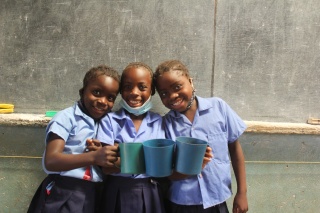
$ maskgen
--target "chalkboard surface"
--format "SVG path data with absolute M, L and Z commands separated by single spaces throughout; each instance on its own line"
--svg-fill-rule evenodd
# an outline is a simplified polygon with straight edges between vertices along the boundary
M 154 68 L 161 62 L 168 59 L 180 59 L 188 66 L 193 77 L 198 96 L 208 97 L 213 95 L 223 98 L 245 120 L 297 122 L 305 122 L 308 117 L 320 117 L 319 95 L 320 39 L 320 2 L 315 0 L 307 1 L 269 1 L 257 0 L 249 1 L 179 0 L 175 1 L 161 0 L 114 0 L 110 1 L 96 0 L 43 0 L 13 1 L 1 1 L 0 8 L 0 103 L 15 103 L 15 111 L 22 113 L 44 113 L 49 110 L 60 110 L 73 104 L 79 98 L 78 94 L 84 73 L 92 67 L 101 64 L 106 64 L 115 68 L 120 72 L 131 61 L 142 61 Z M 156 94 L 155 99 L 155 110 L 163 114 L 167 111 L 162 105 Z
M 287 122 L 305 122 L 310 117 L 320 118 L 320 106 L 319 102 L 320 92 L 320 5 L 320 1 L 315 0 L 309 1 L 265 1 L 261 0 L 247 1 L 218 1 L 215 49 L 216 49 L 214 89 L 214 94 L 223 98 L 243 117 L 249 120 Z
M 1 1 L 0 8 L 0 68 L 1 72 L 0 97 L 0 103 L 15 103 L 15 111 L 22 113 L 44 113 L 48 110 L 60 110 L 73 104 L 79 98 L 78 94 L 85 72 L 93 66 L 101 64 L 106 64 L 115 68 L 120 72 L 129 63 L 135 61 L 142 61 L 154 68 L 164 60 L 176 58 L 184 61 L 194 72 L 195 76 L 205 89 L 200 93 L 209 95 L 211 91 L 211 80 L 207 77 L 211 78 L 213 51 L 213 31 L 214 3 L 209 0 L 201 0 L 197 1 L 189 0 L 170 1 L 142 0 L 123 1 L 81 0 L 32 0 L 30 1 Z M 160 104 L 156 104 L 156 111 L 165 111 Z M 159 102 L 158 96 L 154 96 L 155 102 Z

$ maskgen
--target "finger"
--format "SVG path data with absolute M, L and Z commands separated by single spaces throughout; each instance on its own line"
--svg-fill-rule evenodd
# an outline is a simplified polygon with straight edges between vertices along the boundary
M 93 141 L 94 145 L 100 147 L 101 145 L 100 141 Z
M 107 149 L 114 152 L 118 152 L 119 151 L 119 147 L 117 146 L 108 146 Z
M 95 146 L 88 146 L 85 148 L 85 152 L 94 151 L 96 151 L 97 150 Z
M 205 157 L 203 159 L 204 162 L 210 162 L 211 160 L 211 158 Z
M 233 207 L 233 213 L 240 213 L 240 211 L 238 207 Z

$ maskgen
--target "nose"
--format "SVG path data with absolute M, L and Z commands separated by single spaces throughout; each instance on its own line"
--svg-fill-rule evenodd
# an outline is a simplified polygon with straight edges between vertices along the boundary
M 174 93 L 170 93 L 170 99 L 176 99 L 174 98 L 178 97 L 178 93 L 172 92 Z
M 107 97 L 100 97 L 98 100 L 99 103 L 102 104 L 107 105 L 108 104 L 108 100 Z
M 131 93 L 132 94 L 136 95 L 139 94 L 139 89 L 137 87 L 133 87 L 135 88 L 132 88 Z

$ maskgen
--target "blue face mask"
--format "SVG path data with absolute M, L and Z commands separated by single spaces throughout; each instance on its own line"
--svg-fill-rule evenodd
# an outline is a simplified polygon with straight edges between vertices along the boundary
M 142 115 L 143 114 L 149 111 L 152 107 L 153 106 L 151 100 L 151 95 L 148 100 L 140 107 L 133 108 L 128 105 L 122 98 L 119 103 L 121 107 L 122 107 L 130 113 L 135 115 L 136 116 Z

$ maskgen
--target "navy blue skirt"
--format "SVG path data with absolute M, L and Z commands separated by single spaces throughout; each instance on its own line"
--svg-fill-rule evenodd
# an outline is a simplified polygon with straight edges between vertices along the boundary
M 102 212 L 115 213 L 133 213 L 131 212 L 140 213 L 165 213 L 164 206 L 162 196 L 160 191 L 158 182 L 151 178 L 140 178 L 134 179 L 129 177 L 125 177 L 115 176 L 109 175 L 106 179 L 104 188 L 102 194 L 102 198 L 101 205 Z
M 95 201 L 99 201 L 99 192 L 101 192 L 100 187 L 102 190 L 102 184 L 76 178 L 69 177 L 57 175 L 48 175 L 43 181 L 37 190 L 29 206 L 28 213 L 57 213 L 55 212 L 68 213 L 72 212 L 87 213 L 100 212 L 98 208 L 100 204 Z

